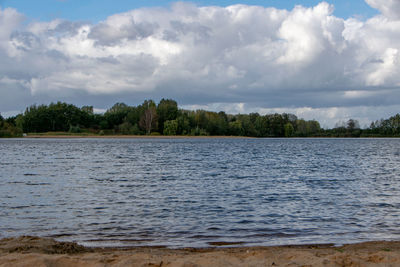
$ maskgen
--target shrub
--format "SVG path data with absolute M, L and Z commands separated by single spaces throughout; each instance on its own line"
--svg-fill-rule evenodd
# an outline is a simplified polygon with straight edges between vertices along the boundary
M 70 125 L 69 132 L 72 133 L 81 133 L 82 131 L 80 127 L 78 126 L 74 126 Z

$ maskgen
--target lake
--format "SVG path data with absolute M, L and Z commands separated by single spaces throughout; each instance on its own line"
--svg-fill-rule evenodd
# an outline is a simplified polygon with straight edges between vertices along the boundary
M 24 235 L 46 236 L 65 241 L 75 241 L 87 246 L 140 246 L 205 247 L 221 244 L 243 246 L 324 243 L 340 244 L 374 240 L 400 240 L 400 139 L 224 139 L 220 138 L 132 139 L 105 138 L 101 139 L 0 139 L 0 238 Z

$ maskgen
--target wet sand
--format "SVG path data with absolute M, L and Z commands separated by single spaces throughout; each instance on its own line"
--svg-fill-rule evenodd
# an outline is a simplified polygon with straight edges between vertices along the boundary
M 251 247 L 195 249 L 191 248 L 183 249 L 173 249 L 150 247 L 122 248 L 86 248 L 75 243 L 57 242 L 52 239 L 33 237 L 20 237 L 0 240 L 0 266 L 137 266 L 180 266 L 184 267 L 207 266 L 217 267 L 222 266 L 400 266 L 400 241 L 392 242 L 383 241 L 352 244 L 336 247 L 329 245 L 276 246 L 272 247 Z

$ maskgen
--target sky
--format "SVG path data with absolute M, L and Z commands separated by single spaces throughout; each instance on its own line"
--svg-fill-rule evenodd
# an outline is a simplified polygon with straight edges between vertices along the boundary
M 78 106 L 91 105 L 98 111 L 104 111 L 118 101 L 135 106 L 147 99 L 171 98 L 177 100 L 182 108 L 191 109 L 223 110 L 229 113 L 292 113 L 303 119 L 316 119 L 326 128 L 351 118 L 359 120 L 361 126 L 367 126 L 373 121 L 400 113 L 400 0 L 313 1 L 309 0 L 286 1 L 276 0 L 230 1 L 205 0 L 176 2 L 172 1 L 72 0 L 0 0 L 0 112 L 4 117 L 21 113 L 28 105 L 64 101 Z
M 32 20 L 46 20 L 61 19 L 87 21 L 95 23 L 105 19 L 111 15 L 145 7 L 168 7 L 176 1 L 160 0 L 133 1 L 119 0 L 42 0 L 38 1 L 24 0 L 0 0 L 0 4 L 4 7 L 10 7 L 15 8 Z M 220 6 L 224 7 L 237 4 L 243 4 L 291 10 L 297 5 L 301 5 L 307 7 L 313 7 L 321 1 L 315 0 L 262 0 L 240 1 L 216 0 L 196 0 L 194 1 L 181 1 L 192 3 L 198 6 Z M 365 18 L 377 14 L 376 9 L 372 8 L 363 0 L 356 0 L 350 1 L 346 0 L 330 1 L 335 6 L 334 15 L 339 17 L 346 18 L 357 16 Z

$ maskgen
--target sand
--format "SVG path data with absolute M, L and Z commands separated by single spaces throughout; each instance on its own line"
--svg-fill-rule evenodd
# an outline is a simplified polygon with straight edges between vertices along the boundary
M 400 266 L 400 242 L 391 242 L 383 241 L 352 244 L 336 247 L 329 245 L 277 246 L 273 247 L 248 247 L 195 249 L 191 248 L 183 249 L 173 249 L 149 247 L 125 248 L 86 248 L 75 243 L 59 242 L 52 239 L 25 236 L 17 238 L 9 238 L 0 240 L 0 266 L 102 266 L 180 266 L 185 267 L 208 266 L 216 267 L 221 266 Z

